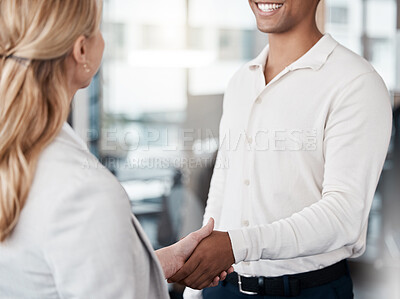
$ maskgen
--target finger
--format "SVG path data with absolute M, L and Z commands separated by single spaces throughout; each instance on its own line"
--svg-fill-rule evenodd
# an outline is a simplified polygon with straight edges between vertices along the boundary
M 215 273 L 215 270 L 212 270 L 208 268 L 203 271 L 200 271 L 201 267 L 201 265 L 196 273 L 188 277 L 187 281 L 192 284 L 196 286 L 196 289 L 202 289 L 206 287 L 211 283 L 212 283 L 214 279 L 218 274 Z M 201 275 L 196 275 L 196 274 L 200 274 Z
M 221 273 L 219 277 L 220 279 L 220 281 L 224 281 L 226 278 L 227 274 L 228 273 L 224 271 L 224 272 Z
M 191 234 L 191 235 L 195 236 L 198 242 L 199 242 L 203 239 L 211 234 L 214 228 L 214 219 L 212 218 L 210 218 L 205 226 Z
M 219 277 L 215 277 L 213 281 L 208 287 L 214 287 L 218 286 L 220 280 Z
M 189 275 L 182 281 L 180 283 L 195 289 L 202 289 L 206 287 L 213 282 L 214 278 L 219 276 L 218 275 L 215 271 L 210 272 L 210 268 L 206 266 L 200 262 L 198 267 L 197 267 L 195 271 Z M 202 283 L 200 284 L 200 278 L 205 276 L 209 277 L 207 281 L 206 282 L 208 283 L 203 283 L 205 282 L 205 278 L 204 277 L 201 281 Z
M 228 275 L 234 272 L 234 268 L 231 266 L 227 271 L 227 273 Z
M 189 274 L 183 281 L 178 281 L 181 283 L 195 289 L 202 289 L 206 287 L 211 284 L 215 277 L 219 277 L 220 273 L 225 272 L 225 271 L 220 272 L 222 269 L 214 269 L 213 264 L 205 263 L 205 260 L 200 258 L 196 256 L 192 256 L 189 260 L 195 259 L 199 260 L 196 270 Z
M 174 282 L 178 282 L 182 281 L 189 276 L 189 275 L 194 273 L 198 266 L 200 262 L 201 261 L 191 258 L 189 258 L 189 259 L 179 271 L 173 276 L 168 279 L 168 281 L 169 283 Z
M 206 274 L 207 270 L 206 268 L 206 270 L 202 268 L 201 263 L 198 268 L 181 282 L 182 283 L 185 285 L 195 289 L 200 289 L 199 286 L 200 286 L 199 282 L 199 278 Z M 207 285 L 211 283 L 217 275 L 213 275 L 212 278 L 209 279 Z M 207 286 L 203 286 L 203 288 L 205 287 Z
M 179 242 L 180 248 L 182 248 L 184 255 L 187 257 L 192 253 L 197 246 L 203 239 L 207 237 L 212 233 L 214 226 L 214 220 L 215 219 L 211 218 L 210 219 L 206 225 L 202 228 L 196 231 L 191 233 L 186 237 L 184 238 Z
M 196 289 L 200 289 L 199 290 L 206 288 L 210 283 L 211 280 L 211 286 L 212 285 L 214 286 L 215 279 L 210 279 L 208 275 L 204 275 L 197 279 L 196 284 Z

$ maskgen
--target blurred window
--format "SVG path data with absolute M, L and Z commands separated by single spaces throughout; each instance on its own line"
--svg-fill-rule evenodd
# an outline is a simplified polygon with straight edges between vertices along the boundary
M 103 76 L 104 84 L 103 88 L 105 127 L 117 122 L 156 122 L 179 123 L 184 121 L 188 95 L 222 94 L 231 76 L 243 63 L 255 55 L 261 48 L 255 46 L 254 40 L 257 34 L 254 18 L 247 2 L 243 1 L 211 0 L 158 0 L 150 1 L 128 0 L 106 0 L 104 6 L 103 32 L 106 42 L 106 50 L 103 65 Z
M 327 18 L 326 31 L 330 33 L 340 42 L 352 50 L 368 59 L 383 78 L 389 89 L 394 90 L 396 86 L 396 55 L 396 0 L 326 0 L 327 10 Z

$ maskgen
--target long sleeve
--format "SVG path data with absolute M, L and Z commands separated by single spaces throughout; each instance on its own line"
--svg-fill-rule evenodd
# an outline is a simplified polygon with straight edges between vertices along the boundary
M 60 191 L 60 198 L 55 198 L 51 208 L 51 217 L 46 235 L 45 250 L 45 257 L 53 274 L 58 293 L 61 298 L 117 298 L 121 299 L 146 298 L 167 298 L 167 288 L 159 283 L 165 283 L 161 271 L 154 271 L 154 258 L 142 239 L 140 234 L 132 223 L 131 209 L 124 190 L 112 176 L 95 170 L 88 170 L 86 177 L 70 178 L 76 181 L 67 189 Z
M 262 259 L 288 259 L 298 257 L 316 255 L 332 251 L 358 242 L 367 224 L 368 217 L 374 194 L 382 169 L 386 155 L 391 134 L 392 120 L 391 107 L 387 90 L 377 72 L 373 71 L 359 76 L 343 89 L 332 106 L 326 122 L 323 143 L 324 149 L 325 167 L 321 198 L 318 202 L 287 218 L 276 221 L 269 224 L 232 230 L 229 231 L 233 247 L 236 263 L 243 261 L 256 261 Z

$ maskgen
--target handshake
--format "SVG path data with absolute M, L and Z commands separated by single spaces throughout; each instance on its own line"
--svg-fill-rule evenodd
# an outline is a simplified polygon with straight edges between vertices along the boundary
M 190 234 L 178 242 L 170 246 L 156 251 L 157 256 L 163 269 L 165 277 L 170 282 L 176 282 L 195 289 L 200 289 L 217 286 L 219 282 L 225 279 L 227 275 L 233 272 L 232 264 L 234 264 L 234 257 L 229 236 L 227 232 L 213 231 L 214 227 L 214 220 L 211 218 L 207 224 L 202 228 Z

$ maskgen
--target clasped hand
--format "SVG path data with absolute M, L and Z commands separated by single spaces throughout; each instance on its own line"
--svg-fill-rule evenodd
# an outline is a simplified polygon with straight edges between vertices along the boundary
M 234 258 L 229 235 L 225 232 L 213 231 L 214 224 L 214 220 L 211 218 L 207 225 L 201 229 L 188 235 L 188 236 L 171 246 L 161 249 L 156 252 L 164 270 L 165 277 L 168 278 L 168 282 L 177 282 L 195 289 L 201 289 L 218 285 L 219 281 L 224 280 L 229 273 L 233 272 L 232 264 L 234 263 Z

